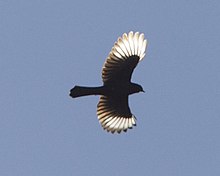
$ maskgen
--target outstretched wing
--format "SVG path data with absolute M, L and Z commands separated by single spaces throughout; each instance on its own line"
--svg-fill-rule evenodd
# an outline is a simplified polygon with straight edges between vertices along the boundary
M 112 133 L 116 132 L 120 133 L 122 131 L 128 131 L 126 130 L 133 127 L 131 126 L 136 126 L 136 119 L 134 115 L 132 114 L 131 113 L 128 103 L 128 96 L 118 96 L 110 97 L 106 96 L 102 96 L 101 95 L 100 100 L 97 106 L 97 113 L 99 121 L 103 128 L 109 132 L 113 132 Z
M 145 39 L 144 38 L 144 34 L 139 34 L 139 31 L 134 34 L 131 30 L 128 35 L 125 33 L 120 37 L 118 39 L 116 43 L 115 43 L 104 64 L 102 72 L 102 78 L 105 86 L 106 84 L 118 82 L 119 83 L 125 83 L 130 82 L 132 73 L 138 62 L 142 60 L 145 55 L 145 52 L 147 44 L 147 40 Z

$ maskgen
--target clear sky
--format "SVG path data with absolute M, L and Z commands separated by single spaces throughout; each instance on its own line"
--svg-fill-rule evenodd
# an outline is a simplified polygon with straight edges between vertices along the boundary
M 0 147 L 0 176 L 7 176 L 113 176 L 123 175 L 130 176 L 138 175 L 147 176 L 220 176 L 220 171 L 220 34 L 220 2 L 203 0 L 199 1 L 175 0 L 165 1 L 145 0 L 110 1 L 92 0 L 94 1 L 72 0 L 11 0 L 9 1 L 0 1 Z M 74 99 L 68 96 L 70 89 L 75 85 L 95 86 L 102 84 L 101 71 L 104 62 L 116 39 L 124 33 L 131 30 L 143 32 L 149 42 L 146 57 L 138 65 L 133 75 L 132 81 L 141 84 L 146 92 L 132 95 L 129 100 L 131 110 L 137 118 L 137 127 L 125 133 L 118 135 L 113 135 L 104 131 L 97 120 L 96 109 L 99 97 L 93 96 Z

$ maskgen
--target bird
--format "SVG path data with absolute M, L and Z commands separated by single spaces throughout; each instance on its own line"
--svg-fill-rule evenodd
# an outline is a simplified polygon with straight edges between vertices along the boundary
M 74 86 L 70 91 L 69 95 L 73 98 L 84 96 L 93 95 L 100 95 L 99 101 L 97 105 L 97 113 L 98 119 L 103 129 L 109 132 L 113 133 L 117 132 L 118 133 L 125 132 L 129 129 L 132 129 L 136 124 L 136 118 L 131 112 L 129 106 L 128 99 L 129 95 L 140 92 L 144 92 L 144 91 L 141 85 L 131 82 L 132 73 L 134 69 L 140 61 L 144 58 L 147 45 L 147 39 L 144 38 L 144 34 L 142 33 L 130 31 L 129 33 L 125 33 L 120 37 L 117 40 L 114 44 L 106 60 L 102 69 L 102 77 L 103 85 L 98 87 Z

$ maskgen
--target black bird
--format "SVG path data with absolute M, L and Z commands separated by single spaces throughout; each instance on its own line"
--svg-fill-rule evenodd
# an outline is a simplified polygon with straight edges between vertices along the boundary
M 135 116 L 131 113 L 128 102 L 128 96 L 133 93 L 144 92 L 142 87 L 139 85 L 131 82 L 132 73 L 138 62 L 144 58 L 147 44 L 147 40 L 145 39 L 143 33 L 139 34 L 139 32 L 133 33 L 131 30 L 128 34 L 124 33 L 121 38 L 120 36 L 114 45 L 105 62 L 102 70 L 102 74 L 103 86 L 97 87 L 90 87 L 76 86 L 70 90 L 70 96 L 73 98 L 89 95 L 101 95 L 99 102 L 97 106 L 97 113 L 99 121 L 103 128 L 109 132 L 116 132 L 120 133 L 122 131 L 126 132 L 130 127 L 130 129 L 134 126 L 136 126 L 136 120 Z

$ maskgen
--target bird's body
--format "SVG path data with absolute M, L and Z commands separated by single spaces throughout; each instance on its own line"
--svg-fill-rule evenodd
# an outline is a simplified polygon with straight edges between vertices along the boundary
M 140 85 L 134 83 L 131 83 L 127 84 L 123 84 L 105 85 L 97 87 L 91 87 L 79 86 L 75 86 L 72 90 L 71 88 L 70 95 L 71 97 L 75 98 L 83 96 L 94 95 L 103 95 L 112 96 L 116 95 L 118 96 L 122 95 L 125 96 L 135 93 L 139 93 L 137 92 L 143 91 L 140 86 Z
M 119 133 L 122 131 L 127 131 L 128 128 L 131 128 L 136 125 L 136 120 L 135 116 L 131 112 L 128 103 L 128 96 L 134 93 L 143 92 L 143 88 L 139 85 L 131 82 L 131 76 L 134 69 L 140 60 L 142 60 L 145 54 L 147 42 L 144 38 L 144 34 L 129 32 L 128 36 L 126 33 L 121 37 L 117 41 L 111 51 L 103 67 L 102 74 L 103 86 L 97 87 L 90 87 L 76 86 L 70 90 L 70 96 L 74 98 L 83 96 L 92 95 L 101 95 L 100 100 L 97 106 L 97 112 L 98 118 L 103 128 L 113 133 L 117 131 Z

